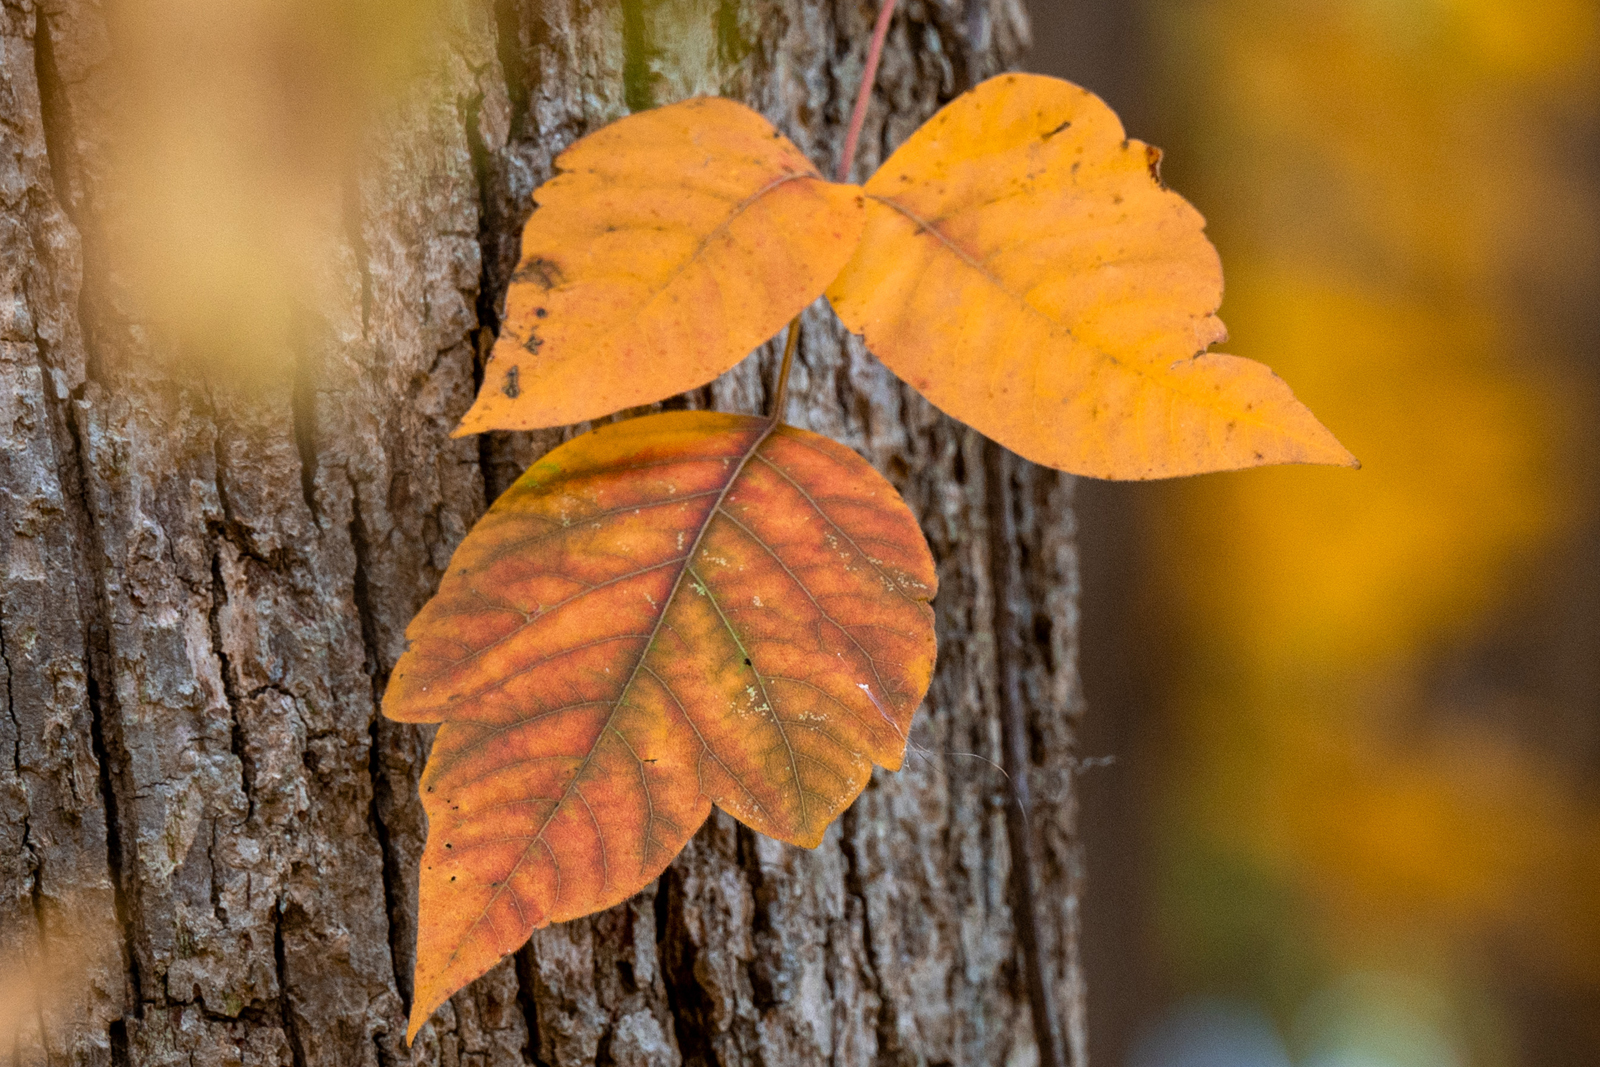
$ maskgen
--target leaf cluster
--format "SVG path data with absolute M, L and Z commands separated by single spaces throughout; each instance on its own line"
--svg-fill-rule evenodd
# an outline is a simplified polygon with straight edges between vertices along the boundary
M 462 542 L 435 597 L 413 621 L 383 704 L 391 719 L 441 724 L 421 783 L 430 829 L 422 864 L 413 1034 L 447 997 L 522 944 L 534 928 L 612 906 L 651 882 L 716 806 L 770 837 L 811 847 L 867 784 L 874 764 L 897 769 L 934 665 L 934 564 L 912 514 L 891 486 L 849 448 L 782 423 L 781 403 L 771 419 L 686 411 L 618 422 L 569 441 L 529 469 Z M 1089 92 L 1057 79 L 1010 73 L 980 85 L 933 116 L 862 186 L 831 182 L 762 116 L 732 101 L 701 98 L 627 117 L 569 147 L 539 192 L 481 392 L 457 433 L 566 425 L 667 398 L 721 375 L 822 295 L 879 359 L 938 407 L 1033 461 L 1083 475 L 1137 480 L 1285 462 L 1355 462 L 1265 365 L 1208 351 L 1220 339 L 1221 268 L 1198 213 L 1158 180 L 1159 151 L 1126 138 L 1115 115 Z
M 797 148 L 754 111 L 729 100 L 699 98 L 626 118 L 576 143 L 556 160 L 561 173 L 539 190 L 483 390 L 457 432 L 560 426 L 653 402 L 707 383 L 742 359 L 820 295 L 887 366 L 941 409 L 1030 460 L 1081 475 L 1139 480 L 1289 462 L 1352 464 L 1354 460 L 1266 366 L 1207 350 L 1226 335 L 1215 313 L 1222 296 L 1221 266 L 1198 212 L 1159 180 L 1159 150 L 1126 138 L 1115 113 L 1088 91 L 1056 78 L 1009 73 L 984 83 L 946 106 L 902 145 L 862 187 L 827 181 Z

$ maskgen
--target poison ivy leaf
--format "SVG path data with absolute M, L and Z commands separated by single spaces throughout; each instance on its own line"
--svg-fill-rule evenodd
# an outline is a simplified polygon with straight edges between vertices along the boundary
M 569 442 L 539 461 L 495 504 L 458 548 L 436 596 L 414 620 L 384 700 L 385 715 L 406 722 L 442 722 L 421 783 L 430 832 L 423 857 L 412 1035 L 443 1000 L 522 944 L 534 928 L 587 914 L 624 900 L 655 879 L 716 805 L 763 834 L 811 848 L 865 786 L 874 764 L 898 768 L 912 715 L 928 685 L 935 652 L 931 607 L 936 572 L 914 518 L 890 485 L 850 449 L 814 434 L 747 416 L 681 411 L 612 424 Z
M 827 292 L 840 317 L 887 365 L 942 409 L 1031 460 L 1080 474 L 1117 479 L 1156 478 L 1285 462 L 1355 464 L 1354 459 L 1264 364 L 1206 351 L 1226 333 L 1215 313 L 1222 296 L 1221 266 L 1196 210 L 1158 181 L 1159 150 L 1127 139 L 1115 114 L 1093 94 L 1056 78 L 1011 73 L 989 80 L 945 107 L 905 142 L 867 183 L 868 223 L 855 255 Z
M 536 191 L 538 206 L 523 231 L 522 258 L 508 293 L 504 325 L 491 354 L 480 394 L 455 433 L 565 425 L 655 401 L 706 383 L 739 361 L 821 294 L 854 250 L 865 217 L 860 188 L 826 182 L 802 153 L 757 113 L 728 99 L 698 98 L 625 118 L 575 143 L 555 160 L 561 173 Z

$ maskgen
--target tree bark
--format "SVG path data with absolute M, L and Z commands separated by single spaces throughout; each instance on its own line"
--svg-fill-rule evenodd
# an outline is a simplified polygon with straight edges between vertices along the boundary
M 525 949 L 455 997 L 408 1050 L 403 1043 L 413 952 L 417 868 L 425 827 L 415 788 L 431 732 L 382 719 L 378 702 L 410 621 L 472 523 L 529 461 L 578 430 L 449 439 L 471 400 L 535 189 L 561 147 L 628 110 L 718 91 L 751 102 L 831 172 L 876 13 L 870 4 L 800 0 L 632 0 L 620 8 L 571 0 L 453 0 L 416 83 L 391 110 L 347 200 L 333 289 L 285 358 L 294 373 L 243 385 L 187 370 L 119 300 L 118 263 L 101 231 L 117 30 L 94 0 L 4 0 L 0 22 L 0 280 L 0 650 L 6 688 L 0 747 L 0 962 L 49 959 L 60 974 L 32 982 L 0 1061 L 20 1065 L 691 1064 L 1028 1064 L 1052 1041 L 1086 1062 L 1076 924 L 1081 868 L 1074 829 L 1077 589 L 1070 479 L 1005 457 L 986 462 L 984 442 L 902 386 L 818 305 L 808 311 L 786 417 L 857 448 L 896 483 L 921 521 L 940 566 L 938 670 L 901 773 L 881 773 L 815 852 L 767 841 L 718 812 L 653 889 L 606 914 L 538 931 Z M 1027 31 L 1019 0 L 910 0 L 896 16 L 857 166 L 861 177 L 944 100 L 1017 59 Z M 770 344 L 714 384 L 668 404 L 760 412 L 778 353 Z M 1031 928 L 1062 1032 L 1040 1043 L 1018 928 Z M 1032 918 L 1017 923 L 1012 841 L 1032 843 Z M 1000 764 L 1023 758 L 1032 810 L 1020 813 Z M 1003 710 L 1013 700 L 1026 735 L 1002 756 Z

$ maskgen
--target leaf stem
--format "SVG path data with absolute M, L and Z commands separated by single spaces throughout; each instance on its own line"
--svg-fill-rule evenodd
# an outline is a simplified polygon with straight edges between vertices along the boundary
M 853 108 L 836 180 L 846 182 L 852 168 L 867 107 L 880 62 L 883 48 L 897 0 L 883 0 L 875 26 L 856 99 Z M 781 424 L 787 397 L 787 386 L 800 329 L 800 316 L 796 315 L 790 324 L 771 409 L 770 417 L 774 424 Z
M 770 418 L 774 424 L 781 424 L 786 403 L 788 382 L 800 329 L 800 316 L 796 315 L 790 324 L 770 412 Z
M 852 169 L 866 110 L 875 80 L 885 40 L 896 4 L 896 0 L 883 0 L 870 45 L 866 63 L 850 119 L 844 149 L 836 175 L 836 181 L 847 182 Z

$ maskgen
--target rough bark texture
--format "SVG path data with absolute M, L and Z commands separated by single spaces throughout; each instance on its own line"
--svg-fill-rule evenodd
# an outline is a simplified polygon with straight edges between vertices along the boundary
M 604 915 L 539 931 L 528 947 L 454 999 L 408 1051 L 403 1043 L 423 821 L 415 790 L 429 732 L 383 721 L 377 703 L 409 622 L 484 504 L 565 433 L 448 439 L 471 398 L 534 189 L 563 145 L 628 109 L 718 91 L 752 102 L 826 168 L 839 149 L 874 7 L 814 0 L 648 0 L 618 7 L 573 0 L 456 0 L 418 86 L 394 110 L 349 199 L 338 289 L 292 354 L 293 377 L 245 389 L 200 379 L 162 352 L 122 307 L 97 229 L 105 166 L 100 132 L 115 36 L 94 0 L 3 0 L 0 36 L 0 641 L 6 714 L 0 716 L 0 968 L 50 945 L 87 945 L 70 981 L 42 1000 L 0 1059 L 7 1064 L 738 1064 L 1030 1064 L 1038 1049 L 1014 922 L 998 678 L 1016 675 L 1026 706 L 1039 941 L 1072 1063 L 1085 1062 L 1075 917 L 1081 874 L 1073 827 L 1076 581 L 1069 479 L 1011 461 L 1004 495 L 985 479 L 984 443 L 902 387 L 819 307 L 809 310 L 787 417 L 857 448 L 902 488 L 940 561 L 939 668 L 904 771 L 878 777 L 814 853 L 779 845 L 716 815 L 654 889 Z M 1018 0 L 911 0 L 897 16 L 858 165 L 863 175 L 942 101 L 1015 59 L 1027 31 Z M 682 404 L 759 412 L 776 355 L 769 347 Z M 994 499 L 1010 509 L 1017 533 L 997 585 L 990 541 Z M 1010 618 L 1023 639 L 997 642 L 994 620 Z

